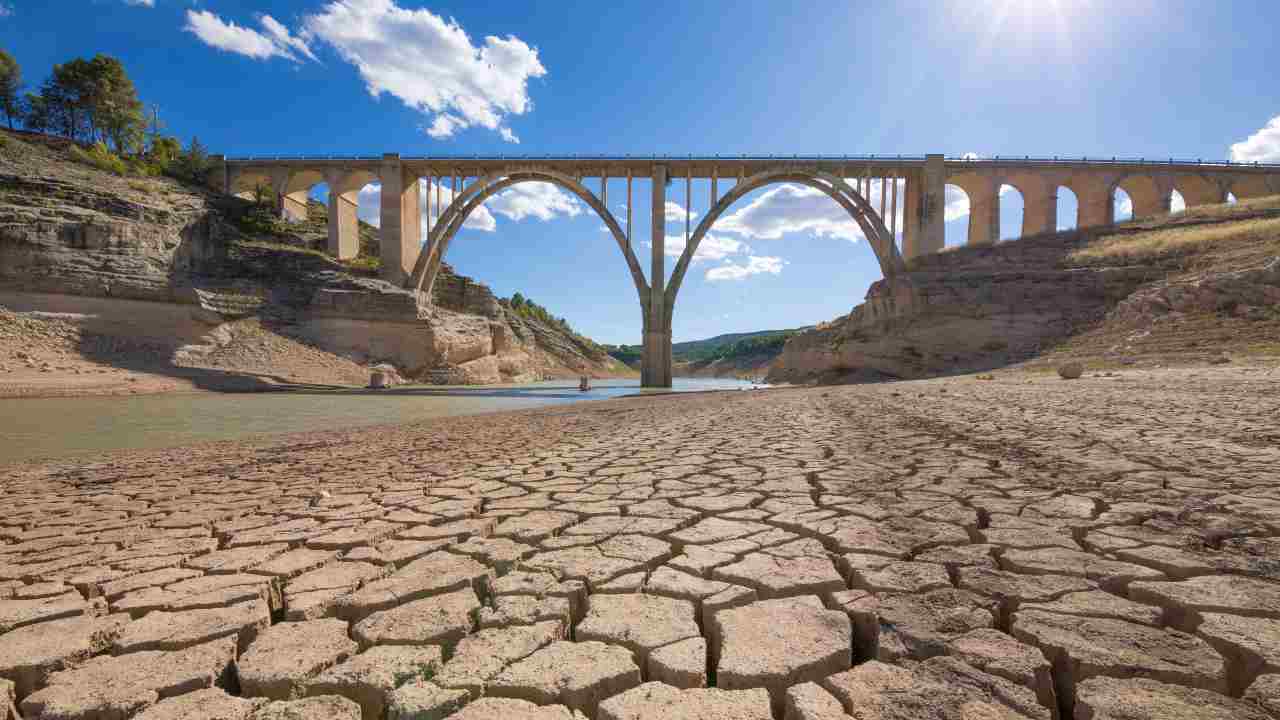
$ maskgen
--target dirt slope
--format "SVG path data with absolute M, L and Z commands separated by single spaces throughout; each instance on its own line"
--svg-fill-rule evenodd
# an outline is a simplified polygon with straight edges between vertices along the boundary
M 923 377 L 1008 367 L 1043 370 L 1070 358 L 1094 367 L 1194 364 L 1229 357 L 1280 357 L 1280 196 L 1225 206 L 1196 208 L 1174 215 L 1101 228 L 1031 237 L 987 247 L 965 247 L 914 260 L 900 279 L 875 283 L 863 303 L 849 314 L 791 339 L 770 372 L 771 381 L 840 382 Z

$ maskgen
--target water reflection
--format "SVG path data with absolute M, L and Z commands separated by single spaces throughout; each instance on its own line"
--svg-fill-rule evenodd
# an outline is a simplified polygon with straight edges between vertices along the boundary
M 205 441 L 237 439 L 262 434 L 339 429 L 389 423 L 407 423 L 440 417 L 522 409 L 648 393 L 634 380 L 597 381 L 588 392 L 579 391 L 575 381 L 556 381 L 515 386 L 444 387 L 434 386 L 405 386 L 383 390 L 346 389 L 326 386 L 296 386 L 284 392 L 245 394 L 198 393 L 140 396 L 0 400 L 0 464 L 30 458 L 73 456 L 114 450 L 160 448 Z M 734 380 L 676 378 L 672 392 L 742 389 L 753 387 L 750 383 Z

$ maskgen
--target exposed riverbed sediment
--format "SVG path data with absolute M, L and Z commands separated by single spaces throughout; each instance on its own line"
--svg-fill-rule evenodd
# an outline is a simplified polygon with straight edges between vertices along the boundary
M 387 717 L 640 719 L 666 716 L 814 720 L 884 717 L 1098 718 L 1207 718 L 1264 720 L 1280 709 L 1280 430 L 1280 372 L 1274 364 L 1131 372 L 1066 381 L 1045 375 L 1007 374 L 874 385 L 641 398 L 414 424 L 11 466 L 0 475 L 0 685 L 10 685 L 23 717 L 187 717 L 197 706 L 230 717 L 382 718 Z

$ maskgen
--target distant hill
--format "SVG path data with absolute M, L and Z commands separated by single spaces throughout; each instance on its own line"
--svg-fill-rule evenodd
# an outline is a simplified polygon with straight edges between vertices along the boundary
M 672 352 L 677 375 L 735 376 L 740 375 L 755 375 L 780 353 L 787 339 L 795 334 L 809 330 L 812 326 L 798 328 L 722 334 L 706 339 L 673 343 Z M 641 356 L 641 345 L 614 345 L 605 347 L 611 356 L 633 367 L 639 367 Z
M 680 362 L 693 362 L 718 358 L 728 355 L 735 344 L 743 343 L 739 347 L 762 344 L 749 342 L 787 336 L 809 329 L 811 325 L 801 328 L 721 334 L 707 339 L 676 343 L 672 344 L 673 360 Z

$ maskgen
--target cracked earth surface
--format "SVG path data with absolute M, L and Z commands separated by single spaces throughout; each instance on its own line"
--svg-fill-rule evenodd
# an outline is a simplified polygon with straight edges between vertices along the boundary
M 1273 368 L 1128 373 L 1120 378 L 957 380 L 621 400 L 437 422 L 8 467 L 0 476 L 0 719 L 458 719 L 759 720 L 1280 718 L 1280 374 Z

